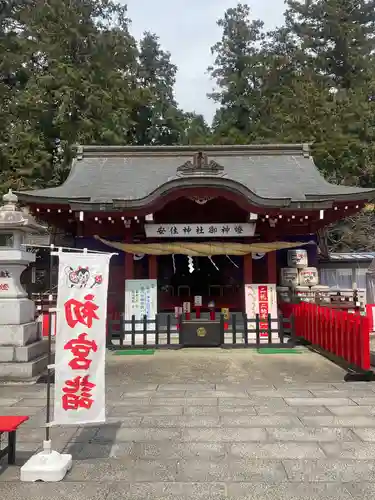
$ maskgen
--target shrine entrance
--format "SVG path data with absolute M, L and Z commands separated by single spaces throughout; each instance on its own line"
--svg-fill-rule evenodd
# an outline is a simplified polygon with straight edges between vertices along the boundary
M 228 307 L 234 310 L 241 311 L 243 304 L 243 257 L 219 255 L 211 257 L 190 257 L 183 255 L 168 255 L 158 257 L 158 289 L 159 311 L 164 312 L 173 311 L 175 307 L 182 306 L 183 301 L 193 303 L 196 296 L 202 297 L 202 311 L 208 312 L 208 304 L 214 300 L 216 308 Z

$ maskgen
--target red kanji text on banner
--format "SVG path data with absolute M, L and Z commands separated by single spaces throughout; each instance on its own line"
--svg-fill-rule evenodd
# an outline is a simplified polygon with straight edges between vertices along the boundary
M 105 368 L 107 301 L 108 281 L 110 254 L 67 253 L 59 252 L 59 277 L 57 307 L 56 344 L 55 363 L 55 382 L 54 425 L 79 425 L 87 423 L 100 423 L 105 421 Z

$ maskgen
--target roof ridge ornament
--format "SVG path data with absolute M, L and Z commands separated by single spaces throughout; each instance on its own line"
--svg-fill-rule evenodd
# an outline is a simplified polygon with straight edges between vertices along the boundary
M 193 162 L 189 160 L 181 166 L 177 168 L 177 176 L 224 176 L 224 167 L 213 160 L 209 161 L 207 154 L 201 151 L 199 151 L 193 155 Z

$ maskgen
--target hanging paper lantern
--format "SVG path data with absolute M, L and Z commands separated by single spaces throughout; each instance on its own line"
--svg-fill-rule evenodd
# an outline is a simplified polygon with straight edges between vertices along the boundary
M 265 253 L 252 253 L 252 257 L 254 260 L 258 260 L 262 259 L 265 255 Z

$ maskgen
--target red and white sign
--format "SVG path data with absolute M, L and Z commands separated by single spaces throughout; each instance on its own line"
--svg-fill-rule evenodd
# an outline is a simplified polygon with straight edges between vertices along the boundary
M 186 313 L 190 313 L 191 311 L 191 303 L 189 302 L 183 302 L 183 312 Z
M 256 326 L 255 324 L 256 314 L 259 314 L 260 322 L 261 337 L 268 337 L 268 314 L 271 314 L 271 327 L 274 331 L 272 334 L 272 340 L 277 341 L 278 336 L 277 331 L 278 325 L 276 285 L 272 284 L 250 284 L 245 286 L 245 301 L 246 313 L 249 320 L 248 325 L 248 330 L 255 330 Z M 255 337 L 255 335 L 249 333 L 249 337 Z
M 202 307 L 202 296 L 194 296 L 194 306 L 197 307 Z
M 93 422 L 97 423 L 105 422 L 105 359 L 107 300 L 108 281 L 110 254 L 92 254 L 82 253 L 78 254 L 59 252 L 59 281 L 57 303 L 56 348 L 55 359 L 55 383 L 54 424 L 59 425 L 79 425 Z
M 373 304 L 366 304 L 366 314 L 369 320 L 370 333 L 375 331 L 375 305 Z
M 9 284 L 5 283 L 0 283 L 0 291 L 8 291 L 9 289 Z

